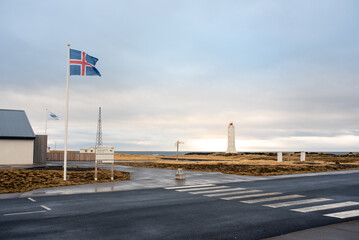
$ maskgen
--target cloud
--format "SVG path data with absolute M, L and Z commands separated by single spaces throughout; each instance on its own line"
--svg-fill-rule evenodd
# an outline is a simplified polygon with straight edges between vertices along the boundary
M 36 133 L 44 132 L 46 107 L 60 116 L 62 120 L 48 123 L 49 145 L 61 147 L 64 132 L 67 43 L 76 49 L 83 50 L 99 59 L 97 66 L 103 77 L 70 77 L 69 148 L 84 148 L 94 144 L 96 134 L 98 107 L 102 107 L 104 141 L 122 150 L 171 150 L 176 139 L 185 140 L 184 149 L 216 151 L 225 150 L 227 125 L 230 121 L 235 123 L 240 148 L 252 150 L 289 149 L 328 149 L 344 150 L 355 149 L 358 117 L 359 70 L 356 64 L 359 59 L 359 32 L 353 30 L 359 20 L 356 11 L 359 4 L 355 1 L 334 1 L 300 1 L 288 3 L 281 1 L 226 1 L 220 4 L 216 1 L 183 1 L 179 2 L 157 1 L 146 2 L 138 1 L 71 2 L 72 7 L 68 8 L 69 1 L 45 4 L 41 1 L 15 3 L 2 1 L 0 8 L 0 20 L 7 23 L 0 26 L 2 52 L 0 101 L 3 108 L 25 109 Z M 77 11 L 80 7 L 86 14 L 86 19 Z

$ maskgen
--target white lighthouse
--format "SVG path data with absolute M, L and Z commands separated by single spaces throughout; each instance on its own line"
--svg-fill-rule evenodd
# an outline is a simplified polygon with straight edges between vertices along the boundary
M 227 153 L 237 153 L 235 146 L 235 131 L 233 123 L 230 123 L 228 127 L 228 142 Z

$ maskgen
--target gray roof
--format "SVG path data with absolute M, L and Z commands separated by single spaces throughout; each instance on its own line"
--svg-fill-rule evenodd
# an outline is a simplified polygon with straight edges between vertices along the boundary
M 28 119 L 24 110 L 12 110 L 0 109 L 0 138 L 4 139 L 34 139 L 35 135 Z

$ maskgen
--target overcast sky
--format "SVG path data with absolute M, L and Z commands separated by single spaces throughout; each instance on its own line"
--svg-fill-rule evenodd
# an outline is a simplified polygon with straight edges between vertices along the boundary
M 48 122 L 49 147 L 63 150 L 65 117 L 65 93 L 67 58 L 67 44 L 71 43 L 71 48 L 84 51 L 99 59 L 96 65 L 103 77 L 70 76 L 69 107 L 69 128 L 68 145 L 70 149 L 86 148 L 94 145 L 96 138 L 98 107 L 102 107 L 103 145 L 114 145 L 117 151 L 136 150 L 175 150 L 174 143 L 178 139 L 185 142 L 181 149 L 187 151 L 226 151 L 228 123 L 234 122 L 236 134 L 236 146 L 238 151 L 359 151 L 359 0 L 228 0 L 218 1 L 184 0 L 180 1 L 158 0 L 77 1 L 1 0 L 0 5 L 0 70 L 1 74 L 0 101 L 2 109 L 21 109 L 25 110 L 36 134 L 44 134 L 45 127 L 46 108 L 60 116 L 61 120 Z

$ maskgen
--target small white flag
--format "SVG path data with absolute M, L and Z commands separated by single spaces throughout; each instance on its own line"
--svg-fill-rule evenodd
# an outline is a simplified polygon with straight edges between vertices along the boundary
M 59 120 L 59 116 L 58 116 L 50 111 L 47 110 L 47 114 L 48 120 Z

